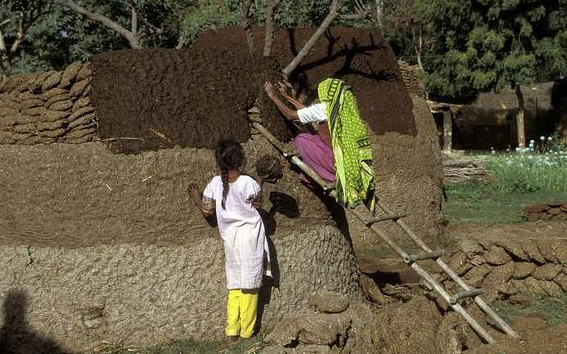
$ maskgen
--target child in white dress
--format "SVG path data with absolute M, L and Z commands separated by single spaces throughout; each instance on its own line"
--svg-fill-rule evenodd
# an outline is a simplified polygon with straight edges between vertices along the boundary
M 259 176 L 258 181 L 240 172 L 246 161 L 241 145 L 231 140 L 226 140 L 219 143 L 215 151 L 216 162 L 221 172 L 220 176 L 215 176 L 206 187 L 202 195 L 195 184 L 189 185 L 189 192 L 204 215 L 209 216 L 216 214 L 220 235 L 223 240 L 225 255 L 225 267 L 228 291 L 226 335 L 233 341 L 239 338 L 250 338 L 253 334 L 257 315 L 258 293 L 262 280 L 264 259 L 266 255 L 269 264 L 269 255 L 263 222 L 256 208 L 261 206 L 261 190 L 262 180 Z

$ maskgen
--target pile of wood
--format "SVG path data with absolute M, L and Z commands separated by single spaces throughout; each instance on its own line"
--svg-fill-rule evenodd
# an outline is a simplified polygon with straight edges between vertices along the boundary
M 465 161 L 452 160 L 443 162 L 443 166 L 444 178 L 445 182 L 464 182 L 469 181 L 475 179 L 481 181 L 488 182 L 491 180 L 491 176 L 484 166 L 472 161 Z
M 8 77 L 0 84 L 0 144 L 20 144 L 27 145 L 52 143 L 56 142 L 73 143 L 81 143 L 94 140 L 97 126 L 95 109 L 91 106 L 89 96 L 91 89 L 91 71 L 90 64 L 73 63 L 63 71 L 51 71 Z

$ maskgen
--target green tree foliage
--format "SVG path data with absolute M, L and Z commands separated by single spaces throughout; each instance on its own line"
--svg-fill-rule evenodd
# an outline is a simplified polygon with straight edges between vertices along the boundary
M 189 7 L 183 26 L 183 34 L 189 44 L 196 39 L 201 32 L 212 29 L 240 25 L 244 1 L 240 0 L 203 0 L 198 2 L 193 6 Z M 319 25 L 328 13 L 331 0 L 282 0 L 274 14 L 274 19 L 277 26 L 281 28 L 287 28 L 313 26 Z M 269 0 L 255 0 L 251 8 L 252 25 L 264 25 L 266 17 L 266 10 L 268 6 Z M 354 13 L 355 7 L 353 0 L 339 2 L 338 12 L 342 14 Z M 345 24 L 353 26 L 362 26 L 367 27 L 376 25 L 373 19 L 352 21 L 338 21 L 339 24 Z M 369 7 L 373 6 L 373 1 L 367 0 L 362 2 Z
M 418 0 L 417 7 L 418 13 L 426 24 L 428 34 L 433 40 L 423 64 L 428 74 L 426 82 L 428 90 L 432 95 L 445 100 L 472 98 L 480 91 L 499 90 L 508 85 L 515 87 L 544 80 L 554 79 L 567 72 L 567 0 Z

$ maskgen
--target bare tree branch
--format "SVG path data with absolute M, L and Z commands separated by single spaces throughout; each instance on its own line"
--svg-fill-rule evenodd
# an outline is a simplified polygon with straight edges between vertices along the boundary
M 138 31 L 138 19 L 137 12 L 134 6 L 131 6 L 131 32 L 133 35 L 137 35 Z M 136 1 L 137 0 L 133 0 L 134 5 Z
M 263 56 L 270 56 L 271 54 L 272 47 L 274 35 L 274 15 L 276 7 L 281 3 L 281 0 L 270 0 L 266 13 L 266 30 L 264 47 Z
M 163 33 L 163 29 L 156 26 L 150 23 L 145 17 L 143 13 L 140 9 L 138 5 L 137 0 L 127 0 L 130 5 L 136 13 L 137 17 L 150 31 L 151 32 L 160 35 Z
M 246 38 L 249 52 L 252 54 L 254 53 L 254 41 L 253 34 L 251 30 L 251 15 L 250 10 L 254 0 L 246 0 L 243 11 L 242 16 L 242 20 L 245 32 L 246 32 Z
M 77 13 L 84 15 L 89 19 L 100 23 L 106 27 L 113 30 L 119 34 L 126 39 L 127 39 L 131 47 L 135 49 L 141 49 L 140 38 L 117 23 L 104 16 L 100 14 L 91 12 L 82 7 L 71 0 L 66 0 L 66 5 L 72 10 Z
M 289 79 L 290 74 L 294 71 L 303 59 L 309 52 L 323 33 L 326 31 L 332 22 L 338 15 L 337 10 L 338 0 L 332 0 L 330 7 L 329 13 L 319 27 L 304 46 L 296 56 L 290 63 L 287 67 L 283 69 L 283 73 L 285 80 Z

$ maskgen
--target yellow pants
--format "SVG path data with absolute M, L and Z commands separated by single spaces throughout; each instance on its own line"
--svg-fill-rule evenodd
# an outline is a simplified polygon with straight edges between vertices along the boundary
M 242 290 L 240 289 L 229 290 L 227 305 L 227 323 L 225 331 L 227 336 L 239 336 L 243 338 L 250 338 L 253 334 L 257 316 L 258 294 L 258 289 L 252 289 Z

